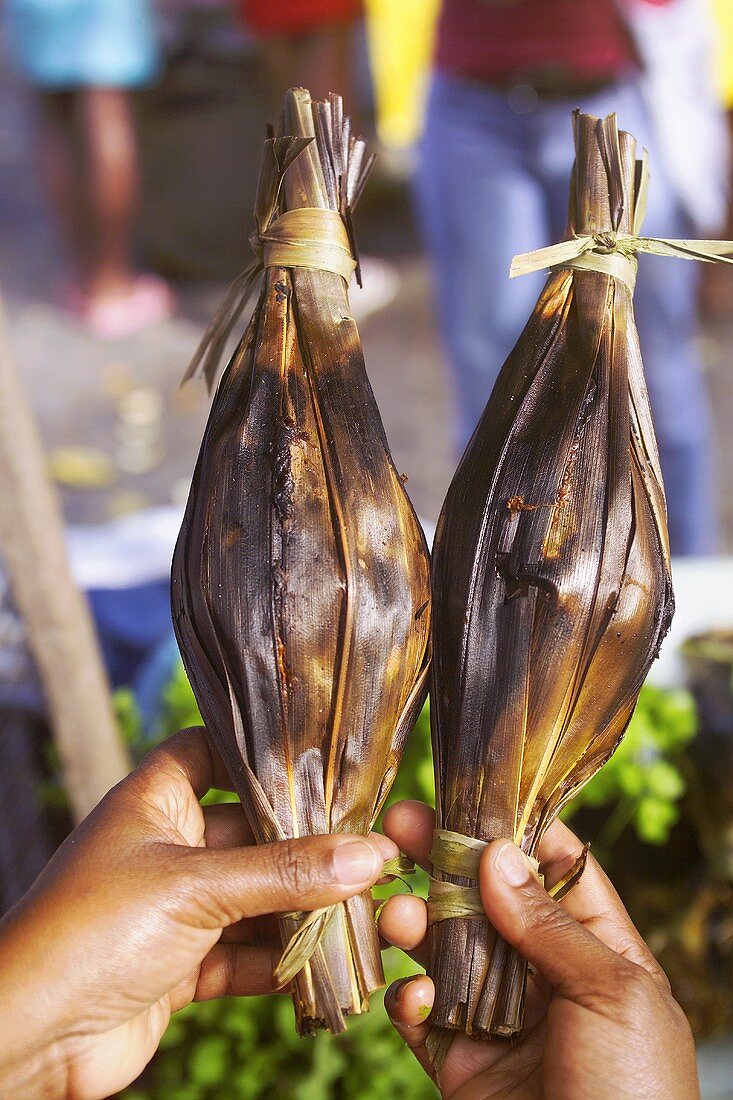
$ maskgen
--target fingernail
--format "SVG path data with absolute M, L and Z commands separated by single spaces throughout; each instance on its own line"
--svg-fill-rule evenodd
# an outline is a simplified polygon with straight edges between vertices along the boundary
M 413 975 L 395 983 L 388 991 L 385 1000 L 388 1013 L 393 1020 L 398 1019 L 402 1023 L 413 1027 L 425 1021 L 432 1011 L 434 999 L 434 988 L 431 982 L 422 975 Z
M 394 1012 L 400 1005 L 404 991 L 407 986 L 413 979 L 412 977 L 406 977 L 395 982 L 388 990 L 385 999 L 389 1012 Z
M 339 845 L 334 851 L 332 859 L 332 865 L 336 882 L 345 886 L 355 885 L 376 879 L 383 865 L 383 861 L 378 849 L 365 840 L 355 839 Z
M 395 858 L 399 855 L 399 849 L 396 844 L 383 834 L 373 832 L 369 834 L 369 839 L 371 843 L 375 844 L 380 851 L 385 861 Z
M 522 886 L 529 882 L 532 876 L 532 867 L 526 856 L 512 842 L 508 842 L 498 850 L 495 860 L 497 869 L 501 877 L 506 884 L 514 888 Z

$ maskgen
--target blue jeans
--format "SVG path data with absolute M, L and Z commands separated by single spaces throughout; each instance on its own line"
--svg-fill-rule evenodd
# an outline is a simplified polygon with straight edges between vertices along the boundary
M 169 579 L 165 578 L 120 589 L 98 589 L 87 592 L 105 663 L 113 688 L 130 687 L 134 692 L 145 736 L 154 732 L 163 702 L 163 694 L 180 660 L 171 622 Z
M 574 100 L 541 101 L 527 113 L 515 113 L 504 91 L 437 73 L 433 79 L 416 183 L 418 206 L 424 236 L 434 264 L 440 324 L 453 377 L 458 425 L 458 449 L 462 451 L 488 398 L 500 368 L 527 321 L 546 277 L 540 273 L 509 281 L 508 274 L 512 256 L 564 239 L 570 174 L 574 156 L 570 110 L 579 105 L 583 111 L 600 116 L 617 111 L 620 125 L 649 150 L 652 175 L 644 234 L 682 239 L 692 235 L 656 150 L 651 123 L 638 86 L 632 81 L 617 84 L 577 104 Z M 636 316 L 667 491 L 671 545 L 676 554 L 714 553 L 718 527 L 710 410 L 697 347 L 697 264 L 686 260 L 641 256 L 635 298 Z

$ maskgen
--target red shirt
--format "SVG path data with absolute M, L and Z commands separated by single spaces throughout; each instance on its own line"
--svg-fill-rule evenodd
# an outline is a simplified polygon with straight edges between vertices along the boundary
M 637 65 L 634 46 L 614 0 L 443 0 L 437 38 L 436 67 L 441 71 L 485 83 L 504 83 L 516 74 L 550 70 L 581 79 L 613 80 Z M 664 4 L 669 0 L 639 0 L 643 3 Z
M 348 23 L 359 17 L 362 13 L 361 0 L 240 0 L 240 10 L 245 23 L 252 32 L 265 36 L 273 34 L 305 34 L 322 26 Z

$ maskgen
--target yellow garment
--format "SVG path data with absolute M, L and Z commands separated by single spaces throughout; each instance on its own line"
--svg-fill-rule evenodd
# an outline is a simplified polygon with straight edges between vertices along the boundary
M 436 0 L 365 0 L 367 37 L 375 100 L 378 136 L 385 146 L 396 149 L 410 147 L 419 136 L 422 126 L 425 94 L 432 56 L 435 27 L 440 3 Z
M 725 104 L 729 108 L 733 108 L 733 0 L 712 0 L 713 10 L 719 26 L 720 33 L 717 37 L 719 80 Z

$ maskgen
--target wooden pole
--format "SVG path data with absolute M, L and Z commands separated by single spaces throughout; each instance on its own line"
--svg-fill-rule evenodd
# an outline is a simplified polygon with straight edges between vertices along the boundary
M 11 355 L 4 309 L 0 298 L 0 547 L 15 603 L 25 623 L 28 639 L 44 688 L 51 726 L 74 819 L 79 822 L 98 802 L 102 796 L 130 770 L 130 760 L 120 738 L 112 709 L 110 692 L 87 602 L 74 583 L 67 555 L 60 506 L 46 473 L 44 453 L 37 427 Z

